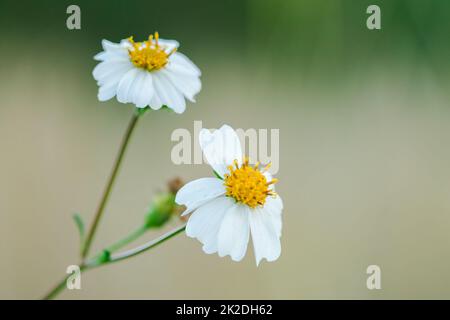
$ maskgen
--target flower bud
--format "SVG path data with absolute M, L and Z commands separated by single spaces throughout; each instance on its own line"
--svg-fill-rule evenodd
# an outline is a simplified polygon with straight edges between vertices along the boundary
M 171 217 L 179 213 L 179 206 L 175 202 L 175 196 L 178 190 L 182 187 L 183 183 L 180 178 L 176 178 L 168 182 L 168 187 L 169 191 L 157 194 L 149 208 L 147 215 L 145 219 L 145 226 L 148 228 L 154 228 L 163 226 Z
M 147 214 L 145 224 L 147 228 L 151 228 L 160 227 L 166 223 L 171 217 L 176 205 L 175 202 L 175 195 L 171 193 L 162 193 L 157 195 L 151 205 Z

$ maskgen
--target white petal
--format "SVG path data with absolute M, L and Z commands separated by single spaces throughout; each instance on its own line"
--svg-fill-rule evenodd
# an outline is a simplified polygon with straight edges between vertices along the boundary
M 127 53 L 129 49 L 133 48 L 133 46 L 128 38 L 124 39 L 122 39 L 120 43 L 120 47 L 121 47 L 127 50 Z
M 179 42 L 175 40 L 170 40 L 158 38 L 160 39 L 158 41 L 160 46 L 164 48 L 164 51 L 168 54 L 174 50 L 172 49 L 178 48 L 179 46 Z
M 117 87 L 118 83 L 116 82 L 113 82 L 106 84 L 99 87 L 98 97 L 99 101 L 106 101 L 112 98 L 116 95 L 117 91 Z
M 266 202 L 264 206 L 264 209 L 267 210 L 276 215 L 281 215 L 283 208 L 283 203 L 281 197 L 278 195 L 274 196 L 276 197 L 269 196 L 266 198 Z
M 103 61 L 110 59 L 119 58 L 128 58 L 128 50 L 120 43 L 121 44 L 114 43 L 104 39 L 103 41 L 102 39 L 102 46 L 104 50 L 104 51 L 94 56 L 95 61 L 96 60 Z
M 154 93 L 149 105 L 153 110 L 159 110 L 163 105 L 163 104 L 155 88 Z
M 199 68 L 188 58 L 183 54 L 179 52 L 175 52 L 170 56 L 169 61 L 167 68 L 177 72 L 178 73 L 183 73 L 188 75 L 197 76 L 197 77 L 201 75 L 201 72 Z
M 115 85 L 117 86 L 122 78 L 127 72 L 133 68 L 132 66 L 128 66 L 126 67 L 124 66 L 123 68 L 117 69 L 112 73 L 108 74 L 108 77 L 106 77 L 101 80 L 97 81 L 98 85 L 100 86 L 107 85 L 105 86 Z
M 154 72 L 154 86 L 157 93 L 163 105 L 165 105 L 170 108 L 174 110 L 176 113 L 180 113 L 184 112 L 186 106 L 184 97 L 182 95 L 171 83 L 165 76 L 162 72 Z
M 250 214 L 250 225 L 256 261 L 257 266 L 264 257 L 269 261 L 274 261 L 281 255 L 281 243 L 275 226 L 269 213 L 262 208 L 255 208 Z
M 177 74 L 177 73 L 167 69 L 165 69 L 160 72 L 164 73 L 174 86 L 178 90 L 188 99 L 192 102 L 195 102 L 195 96 L 201 89 L 201 83 L 200 79 L 196 76 L 190 76 L 183 74 Z
M 112 76 L 118 73 L 124 74 L 132 68 L 132 62 L 125 60 L 116 59 L 112 60 L 104 61 L 100 63 L 94 68 L 92 73 L 95 80 L 101 83 L 105 82 Z
M 118 85 L 117 92 L 117 100 L 122 103 L 125 103 L 132 102 L 130 92 L 132 89 L 135 79 L 139 73 L 139 69 L 134 68 L 130 70 L 123 76 Z
M 249 239 L 249 210 L 247 206 L 236 203 L 227 211 L 220 227 L 218 238 L 218 252 L 221 257 L 228 255 L 235 261 L 240 261 L 245 255 Z
M 225 194 L 225 187 L 222 180 L 215 178 L 201 178 L 190 182 L 183 186 L 177 193 L 175 201 L 181 205 L 185 205 L 187 208 L 182 215 L 183 216 L 191 212 L 196 209 L 200 206 L 215 198 Z
M 94 60 L 101 61 L 106 61 L 116 59 L 129 60 L 129 55 L 127 50 L 123 49 L 120 51 L 103 51 L 99 53 L 94 56 Z
M 267 171 L 266 171 L 262 174 L 266 177 L 266 181 L 269 182 L 270 182 L 274 179 L 273 178 L 272 174 Z M 271 184 L 270 184 L 268 188 L 269 188 L 269 190 L 275 191 L 275 184 L 273 183 Z
M 117 92 L 117 88 L 119 83 L 122 78 L 132 67 L 128 66 L 122 66 L 121 68 L 117 68 L 106 76 L 97 82 L 99 86 L 98 99 L 101 101 L 105 101 L 110 99 L 115 96 Z
M 208 162 L 218 174 L 222 177 L 230 171 L 226 168 L 231 164 L 232 166 L 234 160 L 237 160 L 239 165 L 242 163 L 242 151 L 239 139 L 235 131 L 229 125 L 223 125 L 220 129 L 215 131 L 212 133 L 206 129 L 201 129 L 199 136 L 199 142 L 203 152 Z
M 196 210 L 188 220 L 186 228 L 186 234 L 190 237 L 197 238 L 203 245 L 203 249 L 205 253 L 210 254 L 218 251 L 218 232 L 225 214 L 230 207 L 234 205 L 234 201 L 230 197 L 221 196 L 210 201 Z
M 142 108 L 148 106 L 153 96 L 154 92 L 153 84 L 152 81 L 152 77 L 150 73 L 144 71 L 140 83 L 136 84 L 136 87 L 135 98 L 134 102 L 138 108 Z
M 144 84 L 148 73 L 147 71 L 142 69 L 138 69 L 138 71 L 128 93 L 128 102 L 132 102 L 137 106 L 135 107 L 142 108 L 146 106 L 142 104 L 143 100 L 140 95 L 144 92 L 143 89 Z M 139 103 L 138 105 L 138 101 L 139 99 Z
M 283 205 L 280 197 L 278 195 L 275 197 L 269 196 L 267 198 L 263 208 L 269 215 L 278 237 L 281 237 L 282 229 L 282 216 L 281 216 Z
M 98 53 L 94 56 L 94 60 L 101 61 L 107 60 L 114 57 L 114 55 L 108 52 L 104 51 L 103 51 L 99 53 Z
M 120 50 L 122 48 L 120 43 L 115 43 L 105 39 L 103 39 L 101 43 L 102 43 L 102 48 L 106 51 L 111 51 Z

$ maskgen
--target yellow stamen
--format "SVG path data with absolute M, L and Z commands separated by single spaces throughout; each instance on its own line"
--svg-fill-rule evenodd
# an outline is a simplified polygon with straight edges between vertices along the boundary
M 233 161 L 234 166 L 228 166 L 229 173 L 225 175 L 224 184 L 226 188 L 226 196 L 232 197 L 237 201 L 247 205 L 252 208 L 264 205 L 267 197 L 277 195 L 274 191 L 270 190 L 269 186 L 279 181 L 277 179 L 273 179 L 269 183 L 266 178 L 262 173 L 269 168 L 269 165 L 265 167 L 263 172 L 258 170 L 259 162 L 254 166 L 249 165 L 249 159 L 245 157 L 241 166 L 239 167 L 237 159 Z
M 271 166 L 271 162 L 267 164 L 262 171 L 262 172 L 266 172 Z
M 133 37 L 127 38 L 133 47 L 129 49 L 129 56 L 131 61 L 135 66 L 151 71 L 158 70 L 164 67 L 168 62 L 170 55 L 177 51 L 175 47 L 170 53 L 166 53 L 163 47 L 159 46 L 159 35 L 156 31 L 155 34 L 149 36 L 147 41 L 139 42 L 134 42 Z

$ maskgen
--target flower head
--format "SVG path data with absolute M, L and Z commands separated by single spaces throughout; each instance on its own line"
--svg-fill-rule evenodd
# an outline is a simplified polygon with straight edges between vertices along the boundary
M 185 99 L 195 102 L 195 95 L 201 90 L 201 83 L 199 78 L 201 74 L 200 70 L 184 55 L 177 51 L 179 45 L 177 41 L 160 39 L 157 31 L 154 35 L 150 35 L 146 41 L 140 42 L 135 42 L 132 37 L 123 40 L 117 44 L 106 40 L 102 41 L 103 50 L 93 58 L 101 62 L 93 69 L 93 75 L 99 86 L 98 100 L 105 101 L 117 96 L 117 100 L 122 103 L 133 103 L 139 108 L 149 107 L 156 110 L 165 105 L 178 113 L 184 112 L 186 105 Z
M 277 179 L 273 179 L 269 182 L 267 182 L 267 178 L 263 173 L 268 169 L 270 165 L 266 166 L 263 171 L 258 171 L 259 163 L 257 163 L 254 167 L 249 165 L 249 159 L 245 157 L 243 163 L 240 167 L 236 159 L 233 165 L 228 166 L 229 172 L 224 175 L 224 184 L 226 187 L 226 196 L 233 197 L 238 202 L 240 202 L 252 208 L 264 205 L 268 196 L 276 196 L 276 193 L 270 189 L 270 185 L 276 183 Z
M 224 125 L 218 130 L 212 133 L 204 128 L 200 133 L 200 145 L 207 160 L 219 177 L 202 178 L 189 183 L 180 189 L 176 196 L 176 202 L 186 206 L 183 216 L 193 212 L 187 223 L 186 232 L 188 236 L 198 239 L 203 245 L 203 250 L 209 254 L 217 252 L 222 257 L 228 255 L 235 261 L 240 261 L 245 255 L 251 233 L 257 265 L 264 258 L 270 261 L 276 260 L 282 251 L 280 241 L 282 225 L 281 215 L 283 207 L 282 201 L 273 188 L 278 179 L 273 179 L 268 171 L 269 165 L 261 169 L 259 162 L 251 166 L 247 157 L 243 157 L 239 138 L 231 127 Z

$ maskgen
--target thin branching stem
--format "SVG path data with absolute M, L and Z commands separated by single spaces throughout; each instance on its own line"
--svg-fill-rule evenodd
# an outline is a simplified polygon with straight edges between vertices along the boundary
M 132 134 L 136 126 L 136 125 L 141 113 L 134 111 L 129 123 L 126 131 L 124 135 L 110 175 L 109 179 L 105 188 L 103 194 L 96 211 L 93 221 L 86 238 L 83 246 L 81 255 L 83 260 L 87 257 L 88 254 L 99 223 L 103 214 L 106 204 L 108 200 L 118 172 L 128 145 Z
M 109 258 L 104 260 L 96 258 L 90 260 L 80 266 L 80 272 L 88 271 L 88 270 L 100 267 L 108 264 L 117 262 L 131 258 L 147 251 L 161 244 L 175 236 L 185 230 L 186 226 L 185 224 L 181 226 L 171 231 L 170 231 L 156 239 L 152 240 L 137 247 L 117 254 L 112 254 Z M 66 288 L 66 284 L 70 274 L 61 280 L 49 293 L 44 296 L 44 299 L 53 299 L 61 292 Z

